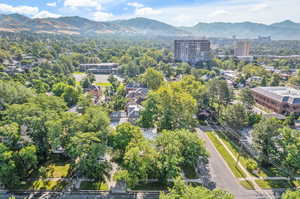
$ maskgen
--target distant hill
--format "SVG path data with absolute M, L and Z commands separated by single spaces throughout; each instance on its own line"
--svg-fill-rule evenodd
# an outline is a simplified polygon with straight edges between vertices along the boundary
M 116 24 L 125 27 L 133 29 L 138 33 L 145 34 L 164 35 L 184 35 L 189 34 L 189 32 L 170 25 L 159 21 L 140 17 L 141 18 L 136 18 L 125 20 L 118 20 L 109 22 L 112 24 Z
M 295 23 L 290 21 L 289 22 L 285 21 L 280 23 L 269 25 L 262 24 L 258 23 L 247 22 L 239 23 L 224 23 L 220 22 L 210 23 L 200 23 L 193 27 L 182 27 L 183 30 L 188 30 L 194 34 L 198 35 L 202 35 L 212 37 L 231 37 L 234 35 L 240 38 L 256 38 L 259 36 L 271 36 L 275 39 L 285 39 L 289 40 L 294 39 L 300 39 L 300 24 Z
M 274 27 L 288 29 L 295 29 L 299 30 L 300 28 L 300 23 L 296 23 L 290 20 L 286 20 L 284 21 L 279 23 L 275 23 L 270 26 Z
M 28 31 L 36 33 L 66 34 L 79 35 L 85 35 L 93 36 L 101 34 L 116 34 L 134 35 L 167 36 L 197 36 L 230 38 L 234 35 L 240 38 L 256 38 L 259 36 L 272 36 L 273 39 L 290 40 L 300 40 L 300 24 L 289 20 L 269 25 L 251 22 L 235 23 L 224 23 L 220 22 L 210 23 L 199 23 L 192 27 L 177 27 L 155 20 L 144 18 L 136 18 L 125 20 L 119 20 L 107 22 L 98 22 L 77 16 L 69 17 L 51 18 L 33 19 L 17 14 L 12 14 L 8 15 L 0 15 L 0 31 L 17 32 L 24 31 Z
M 18 32 L 21 31 L 29 31 L 37 33 L 63 34 L 78 35 L 93 35 L 100 34 L 123 33 L 133 33 L 134 31 L 126 27 L 122 27 L 111 23 L 103 22 L 97 22 L 93 21 L 83 18 L 75 16 L 75 17 L 48 18 L 42 18 L 32 19 L 21 15 L 15 14 L 9 15 L 0 15 L 0 31 Z

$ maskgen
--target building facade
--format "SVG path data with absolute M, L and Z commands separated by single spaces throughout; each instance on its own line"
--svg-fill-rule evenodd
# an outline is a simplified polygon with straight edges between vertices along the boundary
M 81 64 L 80 66 L 80 70 L 83 72 L 87 72 L 95 74 L 117 74 L 119 66 L 117 63 L 103 63 L 99 64 Z
M 276 113 L 284 115 L 292 114 L 296 114 L 299 115 L 300 113 L 300 90 L 288 87 L 257 87 L 259 88 L 254 88 L 251 90 L 254 98 L 256 102 L 257 103 L 271 110 Z
M 186 62 L 190 63 L 191 64 L 197 64 L 198 62 L 205 61 L 210 61 L 211 59 L 210 52 L 211 48 L 211 44 L 209 40 L 175 40 L 174 47 L 175 61 Z
M 250 56 L 250 50 L 251 46 L 250 42 L 246 41 L 239 41 L 238 43 L 237 41 L 234 51 L 234 56 L 239 57 L 246 57 Z

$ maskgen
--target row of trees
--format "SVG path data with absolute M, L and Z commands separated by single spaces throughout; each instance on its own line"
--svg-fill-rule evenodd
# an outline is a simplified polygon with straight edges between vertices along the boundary
M 282 175 L 289 177 L 292 182 L 294 177 L 299 175 L 300 169 L 300 153 L 299 155 L 300 147 L 300 136 L 298 132 L 285 126 L 279 121 L 273 118 L 274 119 L 264 119 L 260 122 L 254 126 L 253 137 L 254 145 L 258 153 L 258 159 L 264 167 L 277 167 Z
M 130 187 L 133 187 L 139 183 L 139 181 L 147 181 L 147 179 L 158 179 L 160 182 L 167 183 L 168 180 L 178 176 L 183 172 L 183 168 L 196 168 L 200 160 L 204 163 L 207 161 L 208 154 L 204 147 L 204 143 L 193 133 L 186 130 L 179 130 L 171 131 L 163 130 L 154 141 L 150 141 L 144 137 L 140 128 L 133 126 L 129 123 L 125 123 L 117 127 L 117 128 L 113 133 L 111 142 L 112 146 L 116 152 L 116 159 L 123 169 L 116 174 L 115 178 L 125 180 Z
M 28 99 L 25 104 L 16 104 L 8 106 L 6 110 L 2 112 L 2 118 L 0 132 L 0 136 L 3 141 L 1 144 L 1 161 L 5 166 L 0 168 L 0 180 L 6 187 L 12 187 L 28 177 L 36 169 L 38 165 L 42 164 L 51 158 L 51 156 L 57 149 L 64 149 L 67 156 L 73 163 L 74 172 L 78 172 L 80 175 L 95 179 L 101 179 L 109 167 L 108 163 L 104 158 L 107 148 L 109 129 L 108 127 L 110 122 L 108 115 L 101 107 L 87 107 L 85 114 L 80 115 L 76 113 L 64 112 L 67 110 L 67 106 L 63 99 L 55 96 L 39 95 Z M 7 176 L 9 176 L 16 176 L 13 178 Z

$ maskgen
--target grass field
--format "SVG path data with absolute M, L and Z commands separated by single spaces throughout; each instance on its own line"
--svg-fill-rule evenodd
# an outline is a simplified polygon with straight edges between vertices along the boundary
M 65 162 L 62 161 L 64 160 L 59 160 L 54 158 L 52 161 L 48 162 L 42 167 L 38 170 L 34 172 L 30 178 L 33 179 L 38 179 L 36 180 L 23 181 L 21 185 L 15 188 L 18 190 L 46 190 L 51 191 L 55 190 L 59 191 L 60 190 L 64 187 L 66 183 L 61 179 L 62 180 L 56 179 L 48 179 L 51 178 L 67 178 L 71 170 L 71 167 L 69 163 Z
M 266 189 L 281 188 L 294 188 L 298 186 L 299 186 L 300 181 L 294 181 L 293 184 L 291 184 L 286 180 L 256 180 L 256 182 L 262 189 Z
M 106 87 L 112 86 L 112 84 L 110 83 L 96 83 L 97 86 L 101 86 Z
M 254 190 L 255 189 L 252 183 L 253 182 L 251 182 L 247 180 L 243 180 L 245 181 L 240 181 L 240 184 L 245 188 L 248 190 Z
M 81 181 L 80 188 L 82 190 L 90 190 L 105 191 L 109 191 L 109 188 L 107 184 L 103 182 L 95 182 L 83 181 L 82 183 Z
M 214 133 L 210 133 L 212 132 L 206 134 L 208 135 L 208 136 L 213 143 L 215 147 L 216 147 L 218 151 L 222 156 L 226 162 L 227 164 L 230 168 L 235 177 L 239 178 L 243 178 L 247 176 L 246 175 L 236 163 L 235 161 L 226 150 L 224 147 L 215 136 Z
M 83 75 L 87 73 L 82 72 L 75 72 L 72 74 L 79 75 Z
M 41 190 L 52 191 L 60 191 L 65 187 L 66 183 L 65 181 L 57 180 L 46 181 L 44 180 L 38 180 L 34 181 L 30 181 L 22 182 L 22 183 L 18 188 L 17 186 L 17 190 L 32 190 L 37 191 Z
M 67 177 L 70 171 L 70 163 L 50 162 L 48 163 L 40 169 L 39 170 L 34 177 L 35 178 L 62 178 Z

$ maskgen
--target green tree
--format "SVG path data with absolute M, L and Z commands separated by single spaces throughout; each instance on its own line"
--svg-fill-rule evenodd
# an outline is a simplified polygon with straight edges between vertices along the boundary
M 15 154 L 16 158 L 16 163 L 18 167 L 21 176 L 26 176 L 29 171 L 33 169 L 37 168 L 38 162 L 37 154 L 37 150 L 35 146 L 34 145 L 30 145 L 23 148 Z
M 253 138 L 255 149 L 258 151 L 259 155 L 258 157 L 264 166 L 270 166 L 270 162 L 272 161 L 276 161 L 280 160 L 280 154 L 277 147 L 276 148 L 278 141 L 279 143 L 279 134 L 280 136 L 279 130 L 281 126 L 280 122 L 276 119 L 274 118 L 270 118 L 272 119 L 262 119 L 259 123 L 254 126 L 253 134 Z
M 62 82 L 58 83 L 53 86 L 52 92 L 53 92 L 55 96 L 60 96 L 58 97 L 62 96 L 62 93 L 63 95 L 65 89 L 68 85 Z
M 17 149 L 18 143 L 21 139 L 19 131 L 19 128 L 18 124 L 14 123 L 13 123 L 1 126 L 0 127 L 0 137 L 2 137 L 2 143 L 9 147 L 11 149 Z
M 166 182 L 166 180 L 177 176 L 181 172 L 181 168 L 185 167 L 192 168 L 196 168 L 200 160 L 203 161 L 204 164 L 207 163 L 208 154 L 204 146 L 203 141 L 198 138 L 196 134 L 193 133 L 186 130 L 166 131 L 166 130 L 161 133 L 161 135 L 157 137 L 156 142 L 156 146 L 158 150 L 159 154 L 157 162 L 158 170 L 159 174 L 159 178 Z
M 78 132 L 75 136 L 70 139 L 70 142 L 67 147 L 67 152 L 72 159 L 81 175 L 91 178 L 95 180 L 103 180 L 104 175 L 107 175 L 110 167 L 108 163 L 104 158 L 106 151 L 106 147 L 96 133 L 92 133 L 88 132 L 86 133 Z
M 151 92 L 147 99 L 143 104 L 145 108 L 141 113 L 141 118 L 140 120 L 141 124 L 147 124 L 147 126 L 152 126 L 156 125 L 160 129 L 166 129 L 170 130 L 178 128 L 183 128 L 190 129 L 195 125 L 195 121 L 194 116 L 197 111 L 197 103 L 195 99 L 189 94 L 185 92 L 180 89 L 173 88 L 169 85 L 164 85 L 155 92 Z M 152 123 L 148 119 L 153 119 Z M 152 107 L 155 105 L 157 107 Z
M 234 104 L 226 107 L 223 113 L 223 119 L 224 123 L 234 130 L 238 131 L 247 126 L 248 122 L 248 116 L 245 107 L 241 104 Z
M 141 82 L 146 85 L 149 89 L 155 90 L 159 88 L 164 80 L 164 77 L 162 73 L 158 71 L 153 68 L 148 68 L 144 74 L 139 78 L 141 78 Z
M 300 137 L 299 133 L 295 130 L 289 129 L 291 128 L 284 128 L 279 130 L 280 136 L 281 138 L 277 144 L 279 144 L 280 151 L 281 155 L 281 162 L 280 160 L 282 170 L 284 170 L 284 171 L 283 175 L 287 175 L 286 176 L 291 178 L 292 182 L 294 178 L 300 171 L 300 152 L 299 154 L 300 148 Z
M 87 109 L 85 114 L 81 116 L 80 121 L 80 125 L 81 131 L 88 132 L 97 132 L 103 136 L 102 138 L 106 137 L 108 132 L 108 128 L 110 123 L 110 119 L 108 114 L 102 107 L 96 106 L 92 106 Z
M 196 186 L 196 187 L 188 185 L 185 184 L 182 178 L 178 177 L 174 180 L 174 185 L 173 187 L 169 189 L 169 193 L 161 193 L 160 195 L 160 199 L 211 199 L 234 199 L 233 195 L 225 191 L 221 190 L 214 190 L 212 191 L 200 186 Z
M 288 190 L 282 195 L 282 199 L 299 199 L 300 197 L 300 190 L 294 190 L 296 191 Z
M 64 91 L 62 95 L 62 97 L 65 101 L 69 107 L 74 106 L 78 102 L 80 94 L 81 94 L 81 90 L 77 87 L 70 86 L 66 86 L 64 89 Z
M 132 140 L 126 148 L 126 152 L 125 152 L 123 165 L 126 169 L 128 172 L 127 178 L 126 182 L 129 187 L 134 187 L 137 183 L 138 185 L 139 180 L 146 180 L 148 179 L 150 174 L 154 172 L 155 164 L 156 159 L 158 154 L 153 146 L 149 141 L 145 140 Z
M 210 106 L 212 107 L 216 107 L 218 115 L 220 114 L 221 108 L 228 105 L 232 100 L 232 94 L 229 88 L 228 87 L 227 82 L 223 80 L 213 79 L 208 84 L 208 91 L 210 102 Z
M 143 135 L 140 128 L 132 125 L 129 123 L 124 123 L 120 125 L 119 125 L 113 133 L 112 136 L 112 145 L 114 149 L 119 150 L 120 150 L 121 154 L 124 154 L 126 149 L 130 142 L 131 142 L 134 140 L 139 140 L 143 138 Z
M 93 104 L 93 99 L 92 95 L 88 95 L 90 94 L 86 95 L 81 95 L 79 98 L 77 105 L 78 105 L 77 110 L 80 113 L 84 114 L 88 108 L 92 106 Z
M 35 94 L 34 93 L 31 89 L 27 88 L 21 84 L 16 82 L 10 81 L 4 81 L 0 80 L 0 97 L 1 95 L 0 102 L 0 110 L 6 108 L 8 105 L 13 104 L 20 104 L 25 103 L 28 99 L 28 98 L 33 96 Z
M 7 147 L 2 143 L 0 143 L 0 165 L 1 163 L 0 172 L 0 181 L 4 186 L 8 188 L 12 188 L 17 184 L 18 184 L 20 180 L 19 176 L 17 176 L 17 170 L 15 162 L 13 160 L 13 151 L 10 151 L 8 147 Z
M 249 88 L 245 88 L 241 90 L 240 95 L 240 100 L 244 105 L 248 111 L 251 110 L 252 110 L 252 108 L 255 104 L 255 100 L 252 94 L 250 89 Z

